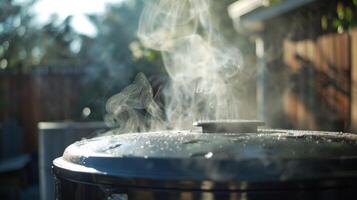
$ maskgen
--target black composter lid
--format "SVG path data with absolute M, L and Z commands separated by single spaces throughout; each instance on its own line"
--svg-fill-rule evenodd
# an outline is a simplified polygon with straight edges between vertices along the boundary
M 257 126 L 264 124 L 257 121 L 208 121 L 194 123 L 198 126 L 202 126 L 202 131 L 170 131 L 111 135 L 112 131 L 108 135 L 77 142 L 69 146 L 61 157 L 54 161 L 54 172 L 56 176 L 73 180 L 102 184 L 116 184 L 130 186 L 185 188 L 196 189 L 244 189 L 258 187 L 273 187 L 282 183 L 296 183 L 295 186 L 301 186 L 301 182 L 325 181 L 322 184 L 334 184 L 332 180 L 357 180 L 357 135 L 344 133 L 330 132 L 275 130 L 257 130 Z

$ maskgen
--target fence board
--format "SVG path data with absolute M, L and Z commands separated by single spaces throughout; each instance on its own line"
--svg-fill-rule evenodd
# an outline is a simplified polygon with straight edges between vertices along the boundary
M 83 72 L 79 71 L 69 72 L 63 72 L 35 71 L 30 73 L 14 73 L 4 72 L 0 73 L 0 122 L 10 118 L 13 119 L 18 119 L 25 132 L 25 149 L 29 152 L 33 152 L 37 150 L 37 123 L 41 121 L 55 121 L 74 120 L 78 118 L 79 114 L 75 112 L 79 109 L 77 109 L 81 85 L 81 77 L 83 76 Z
M 357 29 L 355 29 L 351 31 L 351 78 L 352 79 L 351 82 L 351 127 L 353 131 L 357 131 Z
M 351 80 L 350 76 L 351 64 L 351 56 L 354 53 L 350 51 L 351 37 L 346 33 L 344 34 L 330 34 L 321 36 L 315 40 L 309 39 L 294 41 L 285 40 L 283 45 L 284 59 L 284 63 L 291 69 L 293 78 L 291 85 L 295 86 L 293 97 L 294 101 L 289 98 L 291 102 L 284 102 L 284 108 L 286 113 L 290 118 L 294 128 L 309 129 L 349 130 L 351 107 Z M 355 114 L 357 118 L 357 108 L 355 108 Z M 295 117 L 293 112 L 296 112 Z

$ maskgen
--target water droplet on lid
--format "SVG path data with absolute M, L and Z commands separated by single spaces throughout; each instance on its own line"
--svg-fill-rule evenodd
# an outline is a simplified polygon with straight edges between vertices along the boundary
M 203 156 L 207 159 L 210 159 L 213 155 L 213 153 L 211 152 L 208 153 L 204 155 L 206 156 Z

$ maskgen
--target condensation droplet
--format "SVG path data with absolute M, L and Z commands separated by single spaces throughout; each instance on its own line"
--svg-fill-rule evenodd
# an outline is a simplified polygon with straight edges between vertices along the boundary
M 211 152 L 208 153 L 204 155 L 206 156 L 203 156 L 207 159 L 210 159 L 213 155 L 213 153 Z

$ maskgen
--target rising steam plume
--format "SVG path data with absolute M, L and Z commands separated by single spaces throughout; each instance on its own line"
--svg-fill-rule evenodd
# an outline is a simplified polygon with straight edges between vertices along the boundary
M 165 67 L 171 79 L 169 85 L 164 89 L 165 105 L 162 111 L 154 101 L 151 87 L 143 74 L 138 75 L 134 83 L 118 94 L 110 98 L 107 104 L 107 120 L 120 125 L 122 132 L 131 132 L 170 128 L 175 129 L 189 129 L 196 120 L 235 119 L 239 118 L 238 99 L 233 85 L 238 82 L 234 79 L 239 72 L 242 65 L 241 55 L 238 49 L 228 45 L 220 35 L 213 21 L 210 0 L 156 0 L 148 2 L 141 16 L 138 31 L 138 35 L 142 43 L 148 48 L 161 51 Z M 137 109 L 146 110 L 147 116 L 141 116 Z

